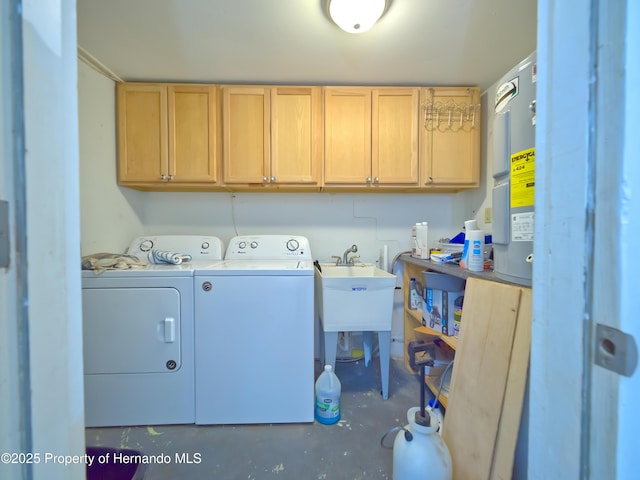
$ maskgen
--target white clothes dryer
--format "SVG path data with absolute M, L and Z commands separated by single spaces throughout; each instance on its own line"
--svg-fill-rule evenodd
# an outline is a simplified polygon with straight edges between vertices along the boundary
M 305 237 L 292 235 L 235 236 L 229 243 L 224 260 L 212 269 L 196 269 L 194 292 L 195 303 L 196 411 L 196 424 L 243 424 L 312 422 L 314 418 L 314 269 L 309 243 Z
M 85 424 L 90 427 L 101 426 L 180 424 L 195 423 L 194 388 L 194 335 L 193 284 L 195 267 L 210 265 L 222 259 L 223 245 L 219 238 L 207 236 L 150 236 L 135 238 L 126 253 L 145 261 L 152 250 L 185 253 L 192 256 L 192 261 L 178 265 L 149 265 L 140 269 L 122 270 L 108 270 L 97 274 L 93 271 L 82 270 L 85 412 Z

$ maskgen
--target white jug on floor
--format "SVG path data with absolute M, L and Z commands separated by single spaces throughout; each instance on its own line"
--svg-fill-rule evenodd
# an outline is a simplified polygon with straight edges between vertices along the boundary
M 420 411 L 420 407 L 412 407 L 407 413 L 408 425 L 398 432 L 393 445 L 393 480 L 412 480 L 420 478 L 428 478 L 432 480 L 452 480 L 452 460 L 448 449 L 438 432 L 438 424 L 435 420 L 430 427 L 416 423 L 415 417 Z

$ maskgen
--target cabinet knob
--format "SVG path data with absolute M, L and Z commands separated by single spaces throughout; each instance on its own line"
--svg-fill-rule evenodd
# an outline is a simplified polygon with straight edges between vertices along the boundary
M 160 177 L 161 180 L 164 181 L 165 181 L 166 177 L 163 173 Z
M 263 176 L 263 182 L 267 183 L 269 180 L 270 179 L 266 176 Z
M 379 183 L 379 177 L 375 177 L 374 179 L 374 183 Z
M 169 175 L 168 177 L 168 181 L 173 181 L 174 177 L 174 175 Z
M 271 182 L 275 183 L 276 181 L 276 177 L 274 176 L 271 177 Z
M 433 183 L 433 177 L 428 177 L 428 183 Z
M 372 179 L 371 177 L 367 177 L 366 179 L 366 183 L 371 183 Z

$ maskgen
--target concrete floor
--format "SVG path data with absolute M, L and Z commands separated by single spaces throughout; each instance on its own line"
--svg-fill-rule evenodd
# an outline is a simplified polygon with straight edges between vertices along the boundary
M 392 479 L 392 450 L 381 447 L 380 440 L 390 428 L 407 424 L 406 415 L 408 409 L 419 404 L 420 387 L 418 377 L 410 375 L 404 367 L 403 359 L 392 359 L 390 368 L 389 399 L 383 400 L 380 391 L 379 360 L 375 357 L 368 368 L 363 361 L 336 364 L 336 372 L 342 383 L 342 420 L 337 424 L 328 426 L 317 423 L 298 424 L 224 426 L 173 425 L 169 426 L 110 428 L 89 428 L 86 432 L 87 446 L 134 449 L 148 455 L 167 455 L 168 463 L 148 465 L 144 476 L 146 480 L 180 479 L 187 480 L 209 479 L 227 480 L 242 479 L 319 480 Z M 200 463 L 177 462 L 176 455 L 188 454 L 191 461 L 196 461 L 199 453 Z M 392 445 L 395 433 L 386 438 L 385 444 Z M 320 372 L 320 364 L 316 361 L 316 379 Z

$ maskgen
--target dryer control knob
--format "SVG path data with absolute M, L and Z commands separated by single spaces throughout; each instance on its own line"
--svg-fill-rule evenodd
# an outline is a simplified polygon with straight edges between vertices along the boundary
M 246 247 L 246 243 L 245 241 L 241 241 L 240 243 L 239 241 L 238 247 L 241 249 L 245 249 Z
M 296 251 L 299 247 L 299 242 L 295 239 L 291 239 L 289 240 L 288 240 L 286 245 L 288 250 L 291 251 Z
M 253 250 L 254 249 L 258 247 L 258 243 L 256 241 L 252 241 L 250 244 L 250 246 Z
M 210 244 L 206 241 L 202 243 L 201 248 L 204 250 L 208 249 L 210 246 Z
M 140 247 L 139 247 L 141 251 L 146 252 L 150 251 L 153 247 L 153 241 L 148 239 L 141 241 Z
M 202 287 L 203 291 L 208 292 L 212 290 L 212 283 L 208 281 L 206 281 L 202 283 Z

